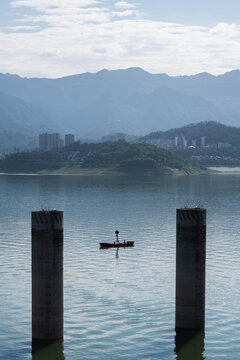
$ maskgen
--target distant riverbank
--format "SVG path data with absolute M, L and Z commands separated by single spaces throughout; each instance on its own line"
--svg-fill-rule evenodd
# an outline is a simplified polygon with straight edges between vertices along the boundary
M 240 167 L 209 167 L 208 169 L 212 171 L 220 173 L 233 174 L 240 174 Z
M 192 176 L 197 175 L 203 173 L 199 168 L 187 167 L 183 169 L 169 168 L 171 169 L 162 169 L 162 171 L 156 172 L 149 171 L 147 172 L 124 172 L 118 171 L 113 168 L 83 168 L 79 166 L 66 166 L 55 170 L 42 170 L 34 172 L 33 171 L 29 171 L 24 172 L 24 171 L 19 172 L 15 171 L 7 172 L 0 172 L 0 175 L 37 175 L 41 176 L 46 175 L 58 175 L 93 176 L 110 176 L 114 177 L 125 176 L 123 177 L 136 175 L 137 176 Z

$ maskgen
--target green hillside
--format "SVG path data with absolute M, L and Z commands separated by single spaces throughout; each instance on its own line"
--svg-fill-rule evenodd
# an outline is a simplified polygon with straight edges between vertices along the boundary
M 224 125 L 220 123 L 212 121 L 207 122 L 201 122 L 197 124 L 191 124 L 183 127 L 167 130 L 169 131 L 160 131 L 151 133 L 141 138 L 140 140 L 145 141 L 153 139 L 174 139 L 176 135 L 181 134 L 185 136 L 187 140 L 195 139 L 199 139 L 201 136 L 205 136 L 206 143 L 211 143 L 226 142 L 231 144 L 234 146 L 240 146 L 240 128 Z
M 173 169 L 177 169 L 187 173 L 193 172 L 193 170 L 186 160 L 181 159 L 173 153 L 148 144 L 130 144 L 122 140 L 117 142 L 95 143 L 85 143 L 77 142 L 67 147 L 61 149 L 44 152 L 26 152 L 7 155 L 4 159 L 0 160 L 0 167 L 2 172 L 36 172 L 62 169 L 67 172 L 76 167 L 80 170 L 89 169 L 110 169 L 119 172 L 131 174 L 136 174 L 153 173 L 155 174 L 168 172 Z

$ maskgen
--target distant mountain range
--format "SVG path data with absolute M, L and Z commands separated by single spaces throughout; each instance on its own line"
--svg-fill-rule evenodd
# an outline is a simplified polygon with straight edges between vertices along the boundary
M 144 135 L 149 132 L 168 129 L 202 121 L 217 121 L 229 125 L 240 126 L 240 71 L 236 70 L 217 76 L 203 73 L 192 76 L 183 76 L 171 77 L 165 74 L 151 74 L 139 68 L 131 68 L 126 70 L 117 70 L 113 71 L 103 70 L 95 74 L 87 73 L 55 79 L 22 78 L 16 75 L 0 74 L 0 139 L 3 131 L 34 136 L 43 131 L 72 132 L 81 137 L 99 138 L 109 133 L 121 132 L 136 135 Z

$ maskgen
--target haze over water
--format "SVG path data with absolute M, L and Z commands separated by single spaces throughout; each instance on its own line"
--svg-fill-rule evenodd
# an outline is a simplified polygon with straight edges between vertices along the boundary
M 0 359 L 69 360 L 167 359 L 187 360 L 218 359 L 240 359 L 240 308 L 239 255 L 240 251 L 239 228 L 240 175 L 207 175 L 191 177 L 125 178 L 87 178 L 76 176 L 31 176 L 0 175 L 0 341 Z M 63 343 L 59 342 L 32 355 L 31 350 L 31 233 L 30 212 L 44 208 L 56 208 L 64 211 L 64 241 L 65 335 Z M 202 205 L 207 208 L 207 272 L 206 295 L 206 325 L 205 334 L 200 334 L 176 351 L 174 324 L 175 298 L 175 213 L 177 207 Z M 99 250 L 99 241 L 112 241 L 116 229 L 120 230 L 120 240 L 135 240 L 135 248 Z

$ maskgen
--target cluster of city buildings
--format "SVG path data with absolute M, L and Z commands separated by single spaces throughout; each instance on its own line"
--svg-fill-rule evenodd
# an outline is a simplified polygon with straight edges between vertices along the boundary
M 221 166 L 239 166 L 240 164 L 240 159 L 236 157 L 228 156 L 207 155 L 192 155 L 190 158 L 190 160 L 194 161 L 194 163 L 198 162 L 198 165 L 209 166 L 209 165 L 216 166 L 220 165 Z
M 216 143 L 212 143 L 207 146 L 211 148 L 224 149 L 228 149 L 232 147 L 232 144 L 226 142 L 222 143 L 224 142 L 220 142 Z
M 189 147 L 197 147 L 197 146 L 201 147 L 205 147 L 205 136 L 200 137 L 200 141 L 195 139 L 189 141 L 186 138 L 183 134 L 178 134 L 180 135 L 176 135 L 174 139 L 162 139 L 164 138 L 156 139 L 150 139 L 146 141 L 146 142 L 164 149 L 170 149 L 181 150 L 185 149 Z
M 173 139 L 150 139 L 146 141 L 148 143 L 159 147 L 164 149 L 181 150 L 189 148 L 206 148 L 206 147 L 210 148 L 227 149 L 232 147 L 232 144 L 219 142 L 220 143 L 212 143 L 206 144 L 206 141 L 205 136 L 201 136 L 200 138 L 196 139 L 187 140 L 185 136 L 181 134 L 179 134 Z
M 67 146 L 75 142 L 73 134 L 67 134 L 65 135 L 65 139 L 61 139 L 60 134 L 58 133 L 43 133 L 39 135 L 39 151 L 46 151 L 54 149 L 58 149 L 64 146 Z

